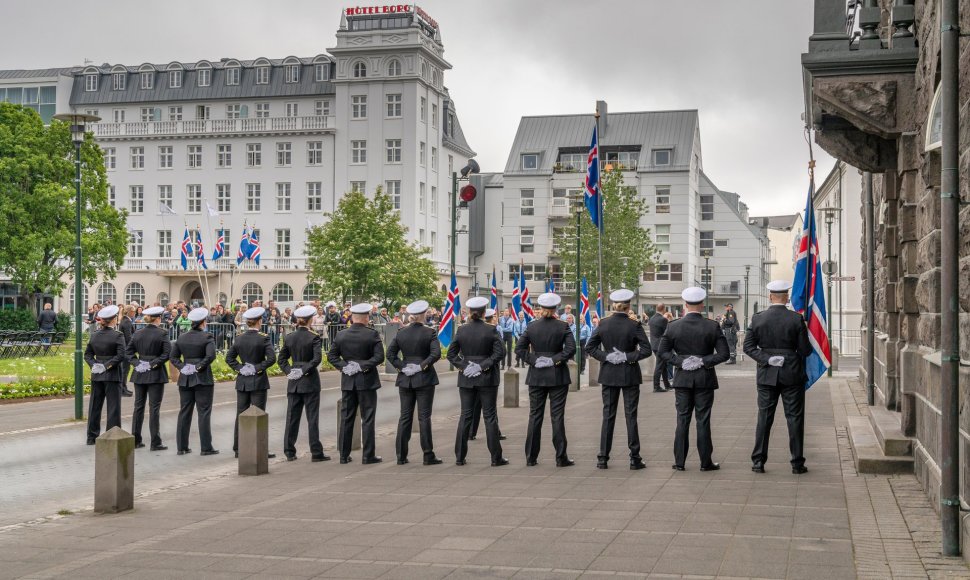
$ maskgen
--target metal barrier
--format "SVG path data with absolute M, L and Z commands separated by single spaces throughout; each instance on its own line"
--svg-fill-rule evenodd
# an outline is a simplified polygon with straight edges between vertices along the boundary
M 831 344 L 839 350 L 840 356 L 845 357 L 860 357 L 862 348 L 862 330 L 852 330 L 836 329 L 832 331 Z

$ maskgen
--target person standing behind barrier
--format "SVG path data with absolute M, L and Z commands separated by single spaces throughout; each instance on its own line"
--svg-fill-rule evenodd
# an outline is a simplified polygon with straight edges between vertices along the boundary
M 195 308 L 185 317 L 191 322 L 191 330 L 182 334 L 176 341 L 171 354 L 171 362 L 180 372 L 178 381 L 180 400 L 180 407 L 177 429 L 177 441 L 178 455 L 183 455 L 193 452 L 189 447 L 189 435 L 193 413 L 198 409 L 198 426 L 202 456 L 214 455 L 220 452 L 212 447 L 211 414 L 214 395 L 214 383 L 211 366 L 217 355 L 213 336 L 207 330 L 207 318 L 209 313 L 206 308 Z
M 113 328 L 119 312 L 118 307 L 113 305 L 100 309 L 97 313 L 100 328 L 91 335 L 83 357 L 91 369 L 91 394 L 89 402 L 89 415 L 87 431 L 87 445 L 93 445 L 100 433 L 100 424 L 102 408 L 107 400 L 106 431 L 121 424 L 121 413 L 120 404 L 123 363 L 125 359 L 126 344 L 122 333 Z
M 301 415 L 306 414 L 309 444 L 312 462 L 328 461 L 330 457 L 325 454 L 319 436 L 319 410 L 321 386 L 318 367 L 322 361 L 322 339 L 318 334 L 309 329 L 310 322 L 316 311 L 312 306 L 301 306 L 294 311 L 297 328 L 286 336 L 278 358 L 278 364 L 287 377 L 287 411 L 284 435 L 284 453 L 288 461 L 296 461 L 296 441 L 298 437 Z
M 506 353 L 506 355 L 502 362 L 501 367 L 503 370 L 511 367 L 514 348 L 515 332 L 515 320 L 512 315 L 512 308 L 508 307 L 505 315 L 501 316 L 498 322 L 498 326 Z
M 135 439 L 135 448 L 143 448 L 142 430 L 146 400 L 149 408 L 150 451 L 161 451 L 167 449 L 160 436 L 160 407 L 163 397 L 165 384 L 169 381 L 167 366 L 171 350 L 171 343 L 167 331 L 159 327 L 160 317 L 165 310 L 161 307 L 152 307 L 143 311 L 143 322 L 147 325 L 135 332 L 126 349 L 126 358 L 133 371 L 131 376 L 135 392 L 132 422 L 132 433 Z
M 235 382 L 237 394 L 237 412 L 234 429 L 233 452 L 238 459 L 238 433 L 239 415 L 252 405 L 265 411 L 268 392 L 270 385 L 266 371 L 276 363 L 276 355 L 269 335 L 260 331 L 264 310 L 261 306 L 247 310 L 243 315 L 248 330 L 235 338 L 225 357 L 227 365 L 238 373 Z M 273 458 L 276 454 L 269 453 L 268 457 Z

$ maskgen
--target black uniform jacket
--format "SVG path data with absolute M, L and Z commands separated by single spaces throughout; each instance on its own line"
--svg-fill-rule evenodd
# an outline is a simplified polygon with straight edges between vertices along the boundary
M 808 381 L 804 363 L 805 359 L 812 351 L 805 323 L 802 316 L 782 305 L 774 305 L 754 315 L 744 341 L 744 352 L 758 363 L 757 383 L 761 385 L 778 386 L 788 386 L 803 385 Z M 773 356 L 784 356 L 785 361 L 782 367 L 768 366 L 768 359 Z
M 618 312 L 602 319 L 596 331 L 592 333 L 585 347 L 586 353 L 602 363 L 598 377 L 599 384 L 609 386 L 630 386 L 642 384 L 642 378 L 639 361 L 650 357 L 652 353 L 646 334 L 641 324 L 631 319 L 626 313 Z M 606 362 L 607 355 L 613 351 L 614 347 L 626 355 L 627 364 L 616 365 Z
M 498 365 L 505 356 L 506 352 L 496 327 L 481 320 L 471 319 L 469 322 L 459 327 L 455 333 L 453 340 L 448 349 L 447 356 L 450 363 L 460 370 L 464 370 L 470 362 L 474 362 L 481 366 L 482 372 L 479 376 L 472 378 L 467 377 L 462 373 L 458 373 L 458 388 L 489 387 L 497 387 L 500 383 L 500 377 Z
M 172 347 L 168 331 L 154 325 L 148 325 L 134 333 L 131 340 L 127 345 L 126 354 L 131 370 L 131 379 L 134 384 L 152 384 L 167 383 L 169 379 L 167 365 Z M 142 373 L 135 372 L 134 367 L 143 361 L 150 363 L 151 369 Z
M 225 359 L 228 366 L 238 373 L 246 363 L 251 364 L 255 367 L 255 374 L 251 376 L 237 375 L 235 385 L 237 391 L 248 391 L 269 390 L 270 384 L 266 372 L 276 361 L 276 355 L 268 335 L 253 329 L 236 336 L 226 355 Z
M 171 354 L 172 365 L 180 370 L 187 364 L 194 364 L 197 372 L 191 375 L 180 374 L 177 386 L 190 388 L 201 386 L 212 386 L 214 383 L 211 366 L 216 357 L 216 350 L 213 335 L 203 330 L 190 330 L 179 337 L 176 341 Z
M 661 342 L 658 355 L 679 369 L 674 375 L 673 388 L 718 389 L 718 383 L 714 366 L 728 360 L 730 356 L 727 342 L 717 322 L 708 319 L 697 313 L 688 313 L 686 316 L 669 324 Z M 691 371 L 686 371 L 681 368 L 684 359 L 690 356 L 696 356 L 702 359 L 704 367 Z
M 724 313 L 722 321 L 721 326 L 724 331 L 733 332 L 737 332 L 739 329 L 739 325 L 736 312 L 733 309 Z
M 350 361 L 355 361 L 361 366 L 361 371 L 352 376 L 341 374 L 341 390 L 348 391 L 376 390 L 381 387 L 378 367 L 384 360 L 384 347 L 379 333 L 365 324 L 352 324 L 349 328 L 339 331 L 336 335 L 327 356 L 331 365 L 338 369 L 343 369 Z
M 657 312 L 652 315 L 648 321 L 650 343 L 653 351 L 655 352 L 659 350 L 660 340 L 664 334 L 669 323 L 668 319 L 662 314 Z
M 576 349 L 575 339 L 566 322 L 553 318 L 540 317 L 528 325 L 516 344 L 515 351 L 517 357 L 527 361 L 530 366 L 525 381 L 528 386 L 553 387 L 568 385 L 570 381 L 570 375 L 567 363 L 575 355 Z M 533 366 L 540 356 L 550 357 L 554 363 L 553 367 L 537 368 Z
M 322 338 L 315 332 L 305 327 L 298 327 L 295 331 L 291 332 L 284 337 L 278 360 L 279 367 L 286 375 L 294 368 L 302 369 L 303 374 L 299 379 L 287 381 L 287 393 L 311 393 L 320 390 L 321 386 L 318 367 L 322 361 Z
M 126 345 L 122 332 L 106 327 L 93 333 L 90 338 L 84 354 L 85 361 L 91 366 L 97 363 L 104 365 L 106 369 L 104 373 L 92 374 L 91 382 L 122 382 L 122 365 L 126 355 Z
M 397 376 L 396 385 L 401 388 L 418 388 L 437 385 L 439 381 L 434 365 L 441 357 L 441 350 L 439 341 L 435 330 L 421 323 L 412 323 L 400 330 L 387 348 L 387 358 L 394 367 L 401 371 L 409 364 L 418 364 L 422 370 L 410 377 L 401 372 Z

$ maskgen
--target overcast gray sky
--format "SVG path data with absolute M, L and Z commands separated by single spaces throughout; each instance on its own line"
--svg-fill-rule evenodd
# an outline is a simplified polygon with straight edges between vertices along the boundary
M 455 66 L 444 78 L 459 109 L 460 121 L 484 171 L 502 171 L 521 115 L 593 113 L 595 100 L 607 100 L 611 112 L 698 108 L 705 170 L 721 189 L 740 193 L 755 215 L 792 213 L 803 210 L 807 185 L 807 151 L 800 116 L 803 109 L 800 55 L 806 48 L 812 24 L 811 0 L 426 0 L 419 5 L 440 23 L 446 58 Z M 234 1 L 179 0 L 147 3 L 116 0 L 4 3 L 0 29 L 5 48 L 0 54 L 0 69 L 77 66 L 85 60 L 129 64 L 201 59 L 312 56 L 333 47 L 342 7 L 381 4 L 332 0 Z M 820 183 L 833 161 L 816 147 Z

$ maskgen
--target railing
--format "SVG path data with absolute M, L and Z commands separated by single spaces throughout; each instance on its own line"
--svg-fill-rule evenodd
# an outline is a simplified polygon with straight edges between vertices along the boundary
M 839 349 L 840 356 L 845 357 L 857 357 L 861 356 L 862 340 L 862 330 L 856 330 L 834 329 L 830 338 L 833 346 Z
M 606 171 L 609 164 L 610 170 L 627 171 L 635 171 L 638 167 L 638 161 L 634 160 L 624 162 L 614 161 L 608 161 L 602 158 L 599 163 L 602 170 Z M 587 173 L 587 167 L 585 163 L 557 162 L 553 168 L 554 173 Z
M 332 116 L 312 116 L 310 117 L 280 117 L 168 121 L 134 122 L 103 122 L 90 125 L 90 129 L 96 138 L 186 135 L 219 134 L 243 134 L 312 131 L 333 130 L 335 123 Z
M 249 259 L 238 266 L 236 266 L 235 256 L 228 256 L 218 260 L 207 260 L 208 271 L 222 272 L 236 270 L 252 271 L 271 270 L 282 270 L 301 269 L 304 265 L 300 258 L 261 258 L 259 266 Z M 182 267 L 180 258 L 164 258 L 160 259 L 142 258 L 129 258 L 125 260 L 123 270 L 134 270 L 181 271 Z M 197 267 L 195 257 L 190 257 L 187 271 L 194 271 Z
M 566 199 L 562 198 L 556 198 L 550 203 L 549 210 L 549 218 L 566 218 L 571 217 L 572 213 Z

